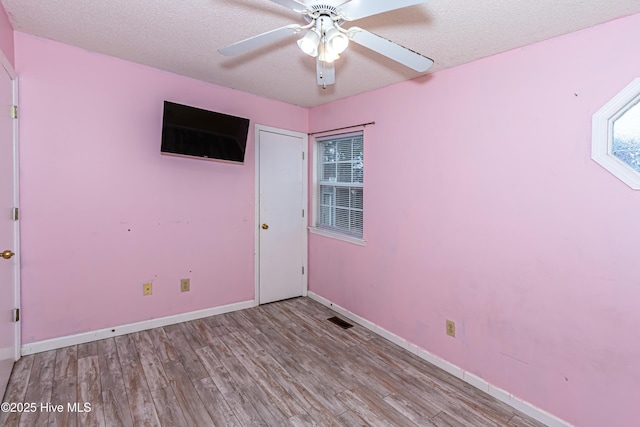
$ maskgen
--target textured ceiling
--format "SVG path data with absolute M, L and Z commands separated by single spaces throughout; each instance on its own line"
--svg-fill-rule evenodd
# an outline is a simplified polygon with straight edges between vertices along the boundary
M 222 57 L 216 50 L 245 38 L 292 23 L 305 24 L 300 14 L 267 0 L 1 0 L 15 30 L 39 36 L 228 87 L 293 104 L 309 107 L 413 78 L 421 75 L 352 42 L 336 64 L 336 84 L 324 90 L 316 85 L 315 60 L 299 51 L 294 36 L 257 51 L 233 58 Z M 435 63 L 428 74 L 477 59 L 608 21 L 620 17 L 640 12 L 640 0 L 487 0 L 480 2 L 433 0 L 425 3 L 343 24 L 344 29 L 357 25 L 434 59 Z M 324 4 L 341 4 L 344 0 L 326 0 Z

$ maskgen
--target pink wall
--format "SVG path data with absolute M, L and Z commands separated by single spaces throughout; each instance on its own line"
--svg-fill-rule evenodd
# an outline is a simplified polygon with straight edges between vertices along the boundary
M 0 50 L 4 55 L 7 60 L 8 60 L 12 67 L 15 67 L 14 56 L 14 34 L 13 29 L 10 23 L 6 12 L 2 4 L 0 2 Z
M 23 345 L 31 342 L 254 299 L 254 127 L 255 123 L 306 132 L 309 110 L 246 94 L 16 32 L 16 66 L 20 76 L 21 122 L 21 201 Z M 162 109 L 164 99 L 249 118 L 251 123 L 244 166 L 160 155 Z M 191 293 L 179 293 L 179 279 L 191 277 Z M 142 283 L 153 281 L 153 296 L 142 297 Z
M 336 303 L 545 410 L 579 426 L 633 426 L 640 420 L 640 286 L 637 256 L 640 237 L 640 192 L 634 191 L 590 159 L 592 114 L 640 74 L 640 61 L 628 41 L 640 39 L 640 14 L 475 62 L 426 77 L 314 108 L 310 115 L 310 132 L 372 121 L 377 122 L 365 130 L 365 248 L 315 235 L 310 236 L 310 289 Z M 457 322 L 457 338 L 445 335 L 445 318 Z

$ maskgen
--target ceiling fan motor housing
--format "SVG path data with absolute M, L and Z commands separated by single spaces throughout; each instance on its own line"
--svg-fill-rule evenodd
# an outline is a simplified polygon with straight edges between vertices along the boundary
M 304 18 L 307 22 L 311 22 L 321 16 L 327 16 L 338 26 L 345 22 L 339 15 L 337 10 L 335 6 L 324 4 L 315 4 L 308 7 L 306 12 Z

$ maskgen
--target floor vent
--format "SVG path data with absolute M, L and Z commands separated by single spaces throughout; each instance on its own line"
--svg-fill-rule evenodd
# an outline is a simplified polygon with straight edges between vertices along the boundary
M 347 329 L 353 327 L 353 325 L 335 316 L 328 319 L 327 320 L 339 326 L 344 329 Z

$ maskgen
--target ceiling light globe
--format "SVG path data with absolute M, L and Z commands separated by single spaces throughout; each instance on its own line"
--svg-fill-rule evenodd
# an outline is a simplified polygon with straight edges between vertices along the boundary
M 308 40 L 303 38 L 298 41 L 298 44 L 300 48 L 305 54 L 309 55 L 313 55 L 313 53 L 316 49 L 316 48 L 313 44 L 313 43 Z
M 297 43 L 300 48 L 305 54 L 315 57 L 318 55 L 318 46 L 320 39 L 320 35 L 314 30 L 316 29 L 312 29 L 306 33 L 304 37 L 298 40 Z
M 349 41 L 348 37 L 344 34 L 339 32 L 331 38 L 329 42 L 332 50 L 337 54 L 342 53 L 348 47 Z
M 328 63 L 332 63 L 339 58 L 339 56 L 334 54 L 334 55 L 329 54 L 325 54 L 324 59 L 323 57 L 324 62 Z
M 328 63 L 332 63 L 337 59 L 339 58 L 339 55 L 331 49 L 332 48 L 328 45 L 325 46 L 323 45 L 319 55 L 319 59 L 324 62 Z

